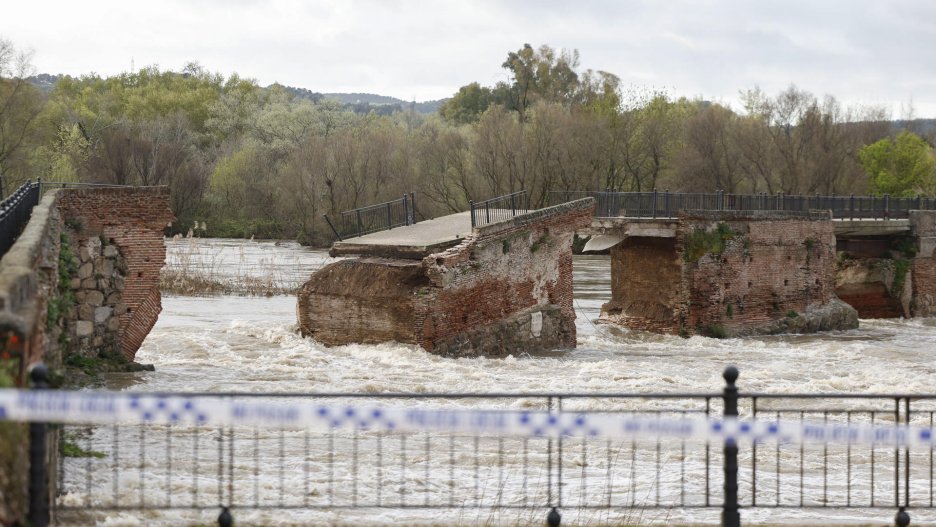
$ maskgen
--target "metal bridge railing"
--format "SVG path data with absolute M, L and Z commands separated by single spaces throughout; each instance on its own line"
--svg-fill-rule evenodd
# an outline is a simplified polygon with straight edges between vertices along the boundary
M 415 193 L 411 191 L 408 197 L 405 193 L 401 199 L 342 212 L 338 226 L 334 225 L 327 215 L 323 215 L 339 241 L 352 237 L 356 237 L 397 227 L 416 224 L 415 203 Z
M 909 210 L 936 210 L 936 198 L 926 197 L 860 196 L 822 196 L 818 194 L 814 196 L 777 194 L 731 194 L 720 191 L 713 193 L 672 193 L 668 191 L 636 192 L 619 192 L 612 190 L 604 191 L 551 191 L 548 204 L 555 205 L 590 196 L 596 200 L 596 217 L 676 218 L 681 210 L 784 211 L 830 210 L 834 219 L 876 219 L 885 220 L 908 217 Z
M 265 511 L 302 510 L 306 523 L 328 523 L 338 513 L 342 522 L 385 520 L 389 509 L 419 511 L 427 520 L 444 522 L 470 511 L 514 525 L 516 514 L 527 520 L 545 516 L 550 525 L 558 525 L 562 514 L 577 511 L 578 518 L 599 517 L 601 525 L 627 521 L 627 513 L 675 509 L 721 512 L 723 526 L 738 526 L 744 509 L 887 509 L 897 512 L 896 525 L 907 526 L 910 510 L 936 510 L 933 440 L 936 395 L 794 394 L 754 394 L 737 392 L 737 369 L 727 368 L 723 392 L 707 394 L 550 393 L 532 394 L 292 394 L 272 393 L 126 394 L 133 397 L 152 397 L 136 421 L 60 428 L 70 450 L 84 457 L 61 457 L 57 473 L 60 499 L 50 505 L 59 520 L 89 520 L 116 511 L 220 511 L 219 524 L 229 526 L 233 515 L 262 515 Z M 629 424 L 641 419 L 646 423 L 679 423 L 681 419 L 707 419 L 703 433 L 737 418 L 742 431 L 745 422 L 820 427 L 834 424 L 843 435 L 812 442 L 775 438 L 747 440 L 699 435 L 628 436 Z M 294 408 L 308 408 L 311 415 L 339 408 L 331 427 L 200 425 L 195 422 L 150 422 L 159 411 L 155 402 L 198 409 L 201 403 L 231 405 L 234 416 L 260 416 L 250 404 L 265 405 L 261 418 L 295 419 Z M 623 424 L 612 437 L 569 431 L 507 435 L 492 433 L 498 413 L 519 407 L 574 426 L 595 419 L 619 419 Z M 356 420 L 380 419 L 360 410 L 376 404 L 387 410 L 420 411 L 426 428 L 355 427 Z M 897 437 L 918 429 L 927 444 L 852 441 L 848 431 L 874 426 L 873 437 L 884 431 Z M 446 432 L 444 425 L 459 408 L 490 411 L 470 429 Z M 43 424 L 34 422 L 33 460 L 43 458 Z M 34 525 L 42 525 L 49 512 L 38 500 L 30 513 Z M 35 386 L 44 387 L 44 366 L 33 370 Z M 65 404 L 68 392 L 56 392 L 56 405 Z M 25 407 L 47 409 L 48 405 L 27 402 Z M 99 399 L 100 412 L 114 411 Z
M 479 202 L 469 201 L 472 227 L 475 227 L 505 220 L 528 212 L 528 203 L 526 190 Z
M 0 257 L 6 254 L 16 241 L 26 226 L 31 216 L 32 208 L 39 203 L 40 195 L 39 182 L 35 183 L 28 179 L 25 183 L 0 203 Z

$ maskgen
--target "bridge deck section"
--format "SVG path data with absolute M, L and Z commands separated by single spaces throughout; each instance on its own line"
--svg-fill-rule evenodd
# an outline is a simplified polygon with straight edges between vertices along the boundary
M 472 231 L 470 212 L 467 211 L 424 221 L 413 225 L 399 227 L 366 235 L 361 237 L 348 239 L 334 244 L 330 251 L 330 256 L 367 256 L 412 259 L 421 259 L 430 254 L 462 242 Z

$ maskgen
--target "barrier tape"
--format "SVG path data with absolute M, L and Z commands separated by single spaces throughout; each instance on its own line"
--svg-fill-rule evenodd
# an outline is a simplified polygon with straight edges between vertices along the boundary
M 791 443 L 834 443 L 936 447 L 936 429 L 895 425 L 815 423 L 792 421 L 743 421 L 731 418 L 717 419 L 672 419 L 640 417 L 606 413 L 553 413 L 540 411 L 460 410 L 437 410 L 412 408 L 329 406 L 313 403 L 276 403 L 228 398 L 136 394 L 124 392 L 72 392 L 49 390 L 22 390 L 0 389 L 0 420 L 100 425 L 107 424 L 134 424 L 220 426 L 254 426 L 267 428 L 324 430 L 339 428 L 400 432 L 440 431 L 534 437 L 655 438 L 688 439 L 715 441 L 777 441 Z

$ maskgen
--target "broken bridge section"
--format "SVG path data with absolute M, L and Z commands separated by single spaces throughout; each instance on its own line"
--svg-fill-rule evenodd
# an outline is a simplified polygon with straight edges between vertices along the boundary
M 835 258 L 835 236 L 830 214 L 825 211 L 798 212 L 784 211 L 682 211 L 677 220 L 620 222 L 617 242 L 611 249 L 612 299 L 602 307 L 600 321 L 639 330 L 682 335 L 735 336 L 792 332 L 803 333 L 857 327 L 858 319 L 855 310 L 835 297 L 833 262 Z M 614 225 L 592 226 L 595 234 L 614 237 Z
M 394 341 L 419 345 L 430 352 L 450 356 L 495 356 L 576 346 L 572 283 L 572 234 L 589 226 L 594 212 L 594 200 L 589 198 L 523 214 L 504 221 L 473 228 L 466 212 L 335 244 L 331 256 L 360 256 L 333 263 L 314 273 L 298 293 L 298 318 L 302 333 L 328 345 Z

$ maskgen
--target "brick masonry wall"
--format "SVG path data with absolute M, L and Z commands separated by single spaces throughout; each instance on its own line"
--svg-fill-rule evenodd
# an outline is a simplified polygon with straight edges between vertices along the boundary
M 835 255 L 834 229 L 828 213 L 776 214 L 765 217 L 758 215 L 736 217 L 726 214 L 721 218 L 689 216 L 680 219 L 677 240 L 681 254 L 686 236 L 695 229 L 711 229 L 721 220 L 740 235 L 726 241 L 725 249 L 720 258 L 712 254 L 705 255 L 696 262 L 683 261 L 683 273 L 688 299 L 680 315 L 680 324 L 688 333 L 698 332 L 709 324 L 721 324 L 729 330 L 786 317 L 788 311 L 804 312 L 825 306 L 834 294 L 835 281 L 832 263 Z M 727 313 L 730 304 L 732 315 Z
M 86 240 L 103 235 L 108 245 L 116 247 L 126 264 L 126 281 L 121 300 L 126 309 L 119 317 L 118 333 L 121 351 L 131 361 L 146 335 L 155 323 L 161 310 L 160 295 L 156 287 L 159 273 L 165 262 L 166 248 L 162 229 L 175 219 L 169 207 L 169 191 L 167 187 L 141 187 L 137 188 L 97 188 L 64 190 L 57 206 L 66 225 L 73 219 L 81 222 L 80 238 Z
M 341 261 L 319 270 L 300 289 L 298 296 L 298 317 L 301 331 L 328 345 L 340 345 L 355 342 L 383 342 L 391 340 L 419 345 L 430 351 L 448 355 L 498 355 L 575 345 L 571 241 L 574 231 L 589 225 L 595 203 L 589 199 L 532 212 L 513 219 L 477 228 L 459 245 L 419 260 L 405 260 L 391 250 L 392 258 L 366 258 Z
M 551 323 L 558 333 L 556 343 L 562 347 L 575 347 L 571 241 L 574 232 L 590 225 L 594 207 L 593 200 L 584 200 L 534 212 L 517 218 L 478 228 L 461 244 L 441 253 L 428 256 L 423 261 L 430 284 L 426 295 L 420 295 L 415 302 L 415 341 L 431 352 L 438 343 L 445 343 L 445 353 L 451 355 L 504 354 L 517 352 L 518 342 L 507 345 L 485 340 L 483 334 L 476 334 L 479 328 L 491 328 L 488 334 L 497 332 L 497 325 L 511 317 L 543 311 L 548 306 L 558 306 L 559 314 Z M 472 331 L 478 336 L 474 339 L 458 339 Z
M 679 218 L 675 241 L 639 238 L 624 242 L 612 250 L 613 293 L 611 302 L 603 306 L 601 320 L 635 329 L 671 334 L 706 334 L 709 324 L 720 324 L 731 333 L 742 333 L 748 327 L 781 319 L 791 310 L 801 313 L 824 307 L 833 295 L 835 283 L 832 264 L 834 257 L 834 234 L 830 216 L 822 213 L 756 212 L 689 212 Z M 738 235 L 726 238 L 722 254 L 706 253 L 696 261 L 685 259 L 687 237 L 695 230 L 712 231 L 722 222 Z

